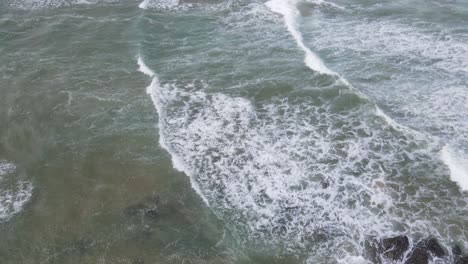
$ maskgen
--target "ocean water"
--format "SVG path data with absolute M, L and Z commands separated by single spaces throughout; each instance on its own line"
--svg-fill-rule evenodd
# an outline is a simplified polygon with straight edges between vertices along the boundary
M 447 251 L 445 258 L 431 259 L 432 263 L 454 263 L 451 247 L 458 245 L 468 254 L 468 1 L 250 0 L 143 0 L 0 0 L 0 263 L 256 263 L 373 263 L 372 249 L 383 238 L 406 234 L 412 245 L 434 236 Z M 392 263 L 378 256 L 381 263 Z

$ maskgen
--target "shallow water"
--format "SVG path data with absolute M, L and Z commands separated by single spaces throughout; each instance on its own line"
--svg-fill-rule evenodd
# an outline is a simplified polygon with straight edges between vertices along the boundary
M 426 237 L 436 237 L 447 250 L 448 256 L 433 263 L 452 263 L 450 248 L 457 243 L 468 254 L 468 167 L 468 3 L 461 1 L 294 1 L 198 1 L 146 0 L 142 2 L 120 1 L 0 0 L 0 263 L 368 263 L 369 245 L 384 237 L 407 233 L 413 244 Z

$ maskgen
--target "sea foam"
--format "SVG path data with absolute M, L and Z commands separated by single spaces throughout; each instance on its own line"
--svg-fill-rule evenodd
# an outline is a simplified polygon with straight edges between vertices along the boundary
M 451 173 L 451 179 L 459 185 L 462 190 L 468 191 L 468 158 L 461 153 L 461 151 L 456 151 L 448 146 L 444 146 L 440 152 L 441 158 L 448 167 Z
M 15 172 L 16 168 L 16 165 L 13 163 L 8 162 L 4 160 L 0 160 L 0 176 Z
M 179 0 L 145 0 L 139 4 L 139 8 L 143 9 L 147 9 L 152 8 L 162 10 L 170 10 L 178 7 L 179 5 Z
M 0 222 L 7 221 L 14 215 L 20 212 L 23 208 L 26 203 L 31 199 L 32 193 L 33 188 L 31 183 L 26 181 L 19 181 L 12 185 L 7 183 L 7 179 L 0 177 Z M 4 160 L 0 162 L 0 176 L 8 177 L 13 176 L 16 171 L 16 165 L 13 163 Z
M 0 190 L 0 222 L 9 220 L 12 216 L 22 211 L 24 206 L 30 199 L 32 195 L 33 185 L 29 182 L 19 181 L 12 189 L 4 190 Z

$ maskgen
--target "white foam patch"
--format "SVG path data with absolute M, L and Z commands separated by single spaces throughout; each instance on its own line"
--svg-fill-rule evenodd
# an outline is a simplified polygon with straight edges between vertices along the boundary
M 0 163 L 0 223 L 1 222 L 9 220 L 12 216 L 20 212 L 26 203 L 30 200 L 32 193 L 32 185 L 30 182 L 22 181 L 17 182 L 12 188 L 7 182 L 8 181 L 6 178 L 2 178 L 1 176 L 7 176 L 5 177 L 13 176 L 16 171 L 16 165 L 7 161 L 3 160 Z
M 30 10 L 37 9 L 41 9 L 56 8 L 69 6 L 82 5 L 94 5 L 98 4 L 107 3 L 117 2 L 119 0 L 13 0 L 7 2 L 7 6 L 15 8 Z
M 468 191 L 468 157 L 459 151 L 457 151 L 446 145 L 441 151 L 441 158 L 450 170 L 451 174 L 451 179 L 456 182 L 462 190 Z
M 213 0 L 190 1 L 178 0 L 144 0 L 139 4 L 139 8 L 144 9 L 154 10 L 163 12 L 166 11 L 180 11 L 195 10 L 193 9 L 208 11 L 223 10 L 227 6 L 228 6 L 233 2 L 239 2 L 236 0 L 228 0 L 224 1 L 220 0 L 217 1 Z
M 13 189 L 5 190 L 0 190 L 0 222 L 9 220 L 12 216 L 22 211 L 24 206 L 30 199 L 32 195 L 33 187 L 30 182 L 19 181 Z
M 144 1 L 140 3 L 139 7 L 143 9 L 153 8 L 156 9 L 160 9 L 164 10 L 177 8 L 179 4 L 179 0 L 152 0 L 154 1 L 148 0 L 144 0 Z
M 308 0 L 303 2 L 310 3 L 317 5 L 333 7 L 334 8 L 345 11 L 346 9 L 343 7 L 334 3 L 322 0 Z
M 369 261 L 364 258 L 365 257 L 359 256 L 347 256 L 343 258 L 338 260 L 338 263 L 341 264 L 371 264 L 373 263 Z
M 148 9 L 149 0 L 145 0 L 141 2 L 138 6 L 139 8 L 144 9 Z
M 175 168 L 184 172 L 190 177 L 194 188 L 209 205 L 238 231 L 247 233 L 251 242 L 259 240 L 274 244 L 286 243 L 289 249 L 310 245 L 325 250 L 332 242 L 335 248 L 346 245 L 360 253 L 362 243 L 367 235 L 385 233 L 392 229 L 389 217 L 393 199 L 385 192 L 385 172 L 402 158 L 398 156 L 406 145 L 395 138 L 382 122 L 376 122 L 371 105 L 349 109 L 338 113 L 331 113 L 331 105 L 314 106 L 310 103 L 313 99 L 275 99 L 255 107 L 247 99 L 219 94 L 209 94 L 202 91 L 197 83 L 180 88 L 172 84 L 161 84 L 155 76 L 148 89 L 159 115 L 160 144 L 171 154 Z M 312 241 L 325 240 L 317 244 Z
M 4 160 L 0 160 L 0 176 L 8 174 L 13 173 L 16 171 L 16 165 L 13 163 L 8 162 Z

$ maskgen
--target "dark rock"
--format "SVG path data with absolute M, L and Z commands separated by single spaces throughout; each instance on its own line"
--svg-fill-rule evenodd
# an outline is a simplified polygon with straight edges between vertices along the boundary
M 462 251 L 460 247 L 457 245 L 456 245 L 452 248 L 452 252 L 454 256 L 460 256 L 462 255 Z
M 381 252 L 384 257 L 389 259 L 396 260 L 400 260 L 403 258 L 404 254 L 408 249 L 409 245 L 409 241 L 407 236 L 396 236 L 398 237 L 387 238 L 382 240 L 381 247 Z
M 425 241 L 425 247 L 427 250 L 428 251 L 434 255 L 440 258 L 444 256 L 445 256 L 445 251 L 435 238 L 431 238 Z
M 405 263 L 406 264 L 424 264 L 428 263 L 431 256 L 430 254 L 431 254 L 437 257 L 442 257 L 446 255 L 445 251 L 435 238 L 429 238 L 431 239 L 424 240 L 418 243 L 414 248 L 410 255 L 410 256 Z
M 455 264 L 468 264 L 468 256 L 460 257 L 460 255 L 457 259 L 456 257 Z
M 410 256 L 405 262 L 405 264 L 425 264 L 429 263 L 429 252 L 424 248 L 422 248 L 418 246 L 416 246 L 413 251 L 412 251 Z
M 455 245 L 452 250 L 454 257 L 455 261 L 454 264 L 468 264 L 468 256 L 462 256 L 463 253 L 461 247 L 457 245 Z

